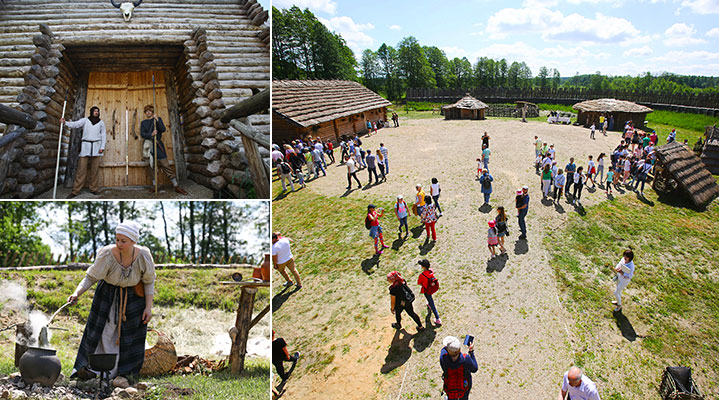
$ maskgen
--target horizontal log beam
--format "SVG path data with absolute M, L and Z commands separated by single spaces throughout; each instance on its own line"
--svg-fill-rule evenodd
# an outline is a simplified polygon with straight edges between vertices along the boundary
M 225 112 L 221 118 L 222 123 L 228 123 L 234 119 L 241 118 L 267 110 L 270 106 L 270 89 L 265 89 L 259 93 L 240 103 L 233 106 L 225 111 Z
M 7 124 L 11 124 L 18 125 L 24 127 L 28 129 L 34 129 L 37 123 L 37 121 L 31 116 L 25 113 L 11 108 L 4 105 L 0 104 L 0 122 Z

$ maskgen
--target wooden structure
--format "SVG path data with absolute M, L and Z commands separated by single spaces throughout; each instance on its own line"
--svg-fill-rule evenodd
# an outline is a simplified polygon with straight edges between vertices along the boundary
M 602 114 L 607 118 L 613 115 L 614 119 L 613 131 L 623 131 L 625 121 L 633 121 L 635 127 L 639 127 L 643 126 L 647 114 L 653 112 L 651 108 L 627 101 L 612 99 L 595 99 L 574 104 L 573 108 L 578 110 L 577 122 L 581 125 L 588 127 L 593 124 L 599 127 L 599 119 Z
M 407 88 L 405 100 L 417 102 L 450 103 L 461 97 L 468 92 L 474 97 L 482 99 L 489 104 L 500 103 L 510 103 L 518 99 L 535 103 L 561 104 L 570 105 L 587 100 L 607 98 L 620 98 L 658 110 L 662 110 L 719 116 L 719 93 L 673 93 L 664 91 L 600 90 L 593 90 L 585 88 L 516 88 L 480 87 L 469 89 Z
M 23 198 L 34 197 L 52 187 L 58 146 L 59 121 L 64 99 L 68 99 L 67 120 L 76 120 L 86 115 L 91 106 L 98 105 L 108 130 L 107 155 L 103 158 L 101 185 L 106 186 L 125 186 L 125 168 L 130 170 L 129 185 L 148 185 L 147 162 L 140 156 L 142 141 L 139 137 L 139 123 L 144 117 L 141 107 L 152 102 L 152 74 L 157 82 L 158 113 L 168 127 L 163 139 L 180 180 L 187 178 L 217 191 L 227 191 L 238 198 L 244 195 L 239 183 L 253 179 L 239 132 L 219 119 L 224 110 L 270 87 L 270 69 L 268 12 L 255 0 L 155 0 L 136 7 L 131 22 L 125 22 L 120 11 L 105 0 L 6 0 L 0 16 L 0 104 L 25 112 L 38 121 L 38 125 L 10 146 L 0 149 L 0 159 L 6 159 L 7 167 L 0 174 L 3 179 L 0 197 Z M 76 129 L 62 137 L 60 175 L 67 187 L 73 183 L 82 130 Z M 247 117 L 257 131 L 269 136 L 269 114 L 260 114 Z M 14 131 L 16 127 L 0 123 L 0 132 Z M 269 161 L 269 150 L 259 149 L 260 155 Z M 126 110 L 130 137 L 125 141 Z M 226 168 L 233 172 L 229 180 Z
M 243 371 L 246 352 L 246 348 L 250 330 L 270 311 L 270 303 L 259 313 L 252 319 L 252 312 L 255 300 L 255 296 L 259 287 L 270 287 L 270 282 L 244 282 L 224 281 L 220 284 L 226 285 L 239 286 L 241 289 L 241 293 L 234 327 L 230 329 L 230 335 L 232 340 L 232 344 L 230 356 L 230 366 L 232 374 L 238 374 Z
M 701 155 L 701 159 L 702 161 L 710 172 L 715 175 L 719 175 L 719 128 L 715 125 L 713 126 L 707 126 L 705 129 L 705 140 Z
M 325 141 L 329 139 L 338 141 L 341 136 L 367 133 L 367 122 L 387 121 L 387 108 L 391 103 L 357 82 L 334 80 L 298 81 L 273 81 L 272 94 L 272 118 L 273 142 L 278 143 L 286 143 L 292 140 L 309 136 L 318 137 Z
M 657 159 L 653 187 L 659 193 L 669 193 L 678 188 L 687 193 L 695 206 L 701 208 L 705 207 L 719 195 L 719 186 L 714 178 L 701 161 L 689 147 L 676 141 L 656 148 Z
M 447 105 L 442 107 L 442 112 L 446 119 L 466 119 L 481 120 L 485 119 L 485 110 L 490 107 L 483 102 L 473 97 L 467 92 L 465 96 L 453 104 Z

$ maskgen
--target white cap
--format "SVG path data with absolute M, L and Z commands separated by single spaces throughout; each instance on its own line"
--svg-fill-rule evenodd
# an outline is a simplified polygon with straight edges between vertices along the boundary
M 403 199 L 403 195 L 397 195 L 397 199 L 399 200 Z
M 139 234 L 140 228 L 138 224 L 134 222 L 130 221 L 126 221 L 119 224 L 116 228 L 116 234 L 120 234 L 125 236 L 134 242 L 138 242 L 139 238 Z
M 444 338 L 443 342 L 443 346 L 447 348 L 449 350 L 456 351 L 460 350 L 461 346 L 460 340 L 456 337 L 452 336 L 448 336 Z

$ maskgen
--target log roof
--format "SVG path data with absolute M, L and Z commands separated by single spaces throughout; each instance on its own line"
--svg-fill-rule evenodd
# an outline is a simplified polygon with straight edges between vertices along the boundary
M 357 82 L 337 80 L 281 80 L 272 82 L 272 110 L 295 124 L 304 128 L 371 110 L 389 106 L 391 103 Z
M 635 113 L 650 113 L 654 111 L 651 108 L 627 101 L 605 98 L 603 99 L 587 100 L 573 105 L 574 109 L 584 112 L 612 112 Z
M 689 195 L 693 203 L 699 207 L 703 207 L 709 204 L 715 198 L 719 195 L 719 186 L 714 178 L 696 154 L 688 147 L 676 141 L 671 143 L 657 147 L 656 151 L 659 162 L 666 168 L 667 168 L 682 189 Z
M 477 109 L 486 109 L 490 107 L 483 102 L 475 98 L 467 93 L 463 98 L 459 100 L 455 103 L 450 105 L 446 105 L 441 108 L 446 109 L 455 108 L 462 109 L 468 109 L 472 110 Z

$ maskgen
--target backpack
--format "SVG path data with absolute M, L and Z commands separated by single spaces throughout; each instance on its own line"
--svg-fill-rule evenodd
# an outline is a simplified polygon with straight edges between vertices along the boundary
M 487 189 L 487 190 L 491 188 L 491 181 L 488 176 L 485 176 L 482 182 L 482 188 Z
M 368 213 L 365 219 L 365 228 L 368 230 L 372 229 L 371 228 L 371 222 L 372 222 L 370 218 Z
M 425 293 L 429 295 L 436 293 L 439 288 L 439 286 L 438 279 L 431 273 L 427 275 L 423 272 L 423 274 L 427 280 L 427 285 L 425 289 Z
M 404 297 L 399 300 L 402 300 L 406 303 L 411 303 L 415 300 L 415 296 L 411 289 L 409 287 L 406 283 L 406 282 L 401 285 L 401 289 L 402 297 Z
M 280 165 L 281 171 L 283 174 L 287 174 L 291 173 L 291 169 L 289 165 L 285 162 L 283 160 Z
M 357 145 L 360 146 L 362 145 L 362 142 L 359 138 L 358 136 L 356 143 L 357 141 Z
M 461 363 L 459 367 L 453 369 L 449 368 L 444 375 L 444 383 L 443 388 L 449 399 L 460 399 L 466 394 L 467 390 L 464 369 L 464 354 L 460 354 L 459 359 Z

